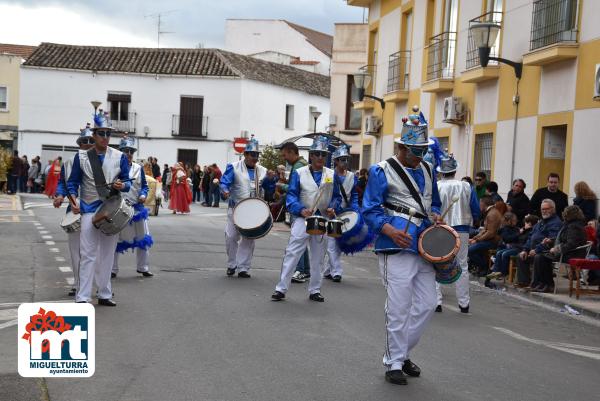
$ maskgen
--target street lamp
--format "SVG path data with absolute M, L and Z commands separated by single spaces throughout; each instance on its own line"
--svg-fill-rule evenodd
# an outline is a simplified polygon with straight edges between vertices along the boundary
M 91 101 L 92 106 L 94 107 L 95 113 L 97 112 L 98 108 L 102 103 L 102 102 L 95 100 L 97 101 Z
M 314 119 L 314 132 L 316 135 L 317 129 L 317 121 L 321 114 L 322 114 L 321 112 L 317 110 L 313 110 L 312 112 L 311 110 L 311 114 Z
M 365 88 L 368 87 L 371 81 L 371 75 L 367 73 L 360 69 L 359 72 L 353 75 L 354 83 L 358 91 L 358 97 L 359 101 L 363 101 L 364 97 L 369 98 L 376 100 L 380 103 L 382 109 L 386 108 L 385 107 L 385 103 L 383 99 L 375 96 L 365 94 Z
M 480 61 L 480 65 L 485 68 L 488 64 L 489 60 L 494 60 L 511 66 L 514 69 L 517 80 L 521 78 L 523 65 L 522 63 L 513 62 L 513 61 L 498 57 L 491 57 L 490 54 L 491 48 L 494 44 L 501 28 L 500 24 L 493 22 L 477 22 L 471 24 L 470 28 L 471 36 L 475 45 L 478 49 Z

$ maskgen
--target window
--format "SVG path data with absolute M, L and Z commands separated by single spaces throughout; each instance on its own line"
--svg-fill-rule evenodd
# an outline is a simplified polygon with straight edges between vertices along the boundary
M 493 133 L 477 134 L 475 140 L 474 163 L 473 177 L 477 172 L 484 171 L 489 179 L 491 179 L 492 175 L 491 167 L 492 163 L 493 137 Z
M 315 120 L 312 114 L 313 111 L 317 111 L 317 107 L 313 106 L 309 106 L 309 112 L 308 116 L 309 122 L 308 127 L 309 125 L 309 131 L 316 131 Z
M 288 129 L 294 129 L 294 107 L 295 106 L 287 104 L 289 105 L 286 105 L 285 124 L 285 128 Z
M 0 86 L 0 110 L 7 111 L 8 109 L 8 88 L 3 86 Z
M 181 96 L 180 101 L 179 129 L 178 133 L 182 136 L 193 137 L 198 137 L 205 136 L 202 131 L 203 125 L 203 97 L 195 96 Z
M 347 75 L 347 82 L 346 103 L 345 128 L 348 130 L 361 130 L 362 115 L 361 111 L 354 109 L 353 102 L 358 101 L 358 91 L 354 83 L 353 75 Z
M 125 93 L 118 93 L 109 93 L 107 100 L 109 105 L 110 111 L 110 119 L 113 121 L 129 121 L 129 108 L 131 101 L 131 94 Z

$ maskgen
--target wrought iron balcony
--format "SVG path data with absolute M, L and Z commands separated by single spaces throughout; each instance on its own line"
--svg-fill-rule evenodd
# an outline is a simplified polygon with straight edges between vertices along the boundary
M 388 73 L 388 79 L 387 92 L 389 93 L 397 91 L 404 91 L 409 89 L 410 56 L 411 52 L 409 51 L 399 51 L 389 56 Z
M 206 138 L 208 133 L 207 129 L 208 125 L 208 116 L 196 115 L 172 115 L 172 136 L 175 136 L 189 138 Z
M 120 113 L 116 116 L 111 115 L 111 123 L 113 128 L 117 130 L 117 132 L 125 133 L 126 132 L 131 135 L 135 135 L 136 131 L 136 120 L 137 112 L 128 112 L 126 113 Z
M 428 55 L 427 74 L 427 81 L 442 79 L 450 79 L 454 78 L 454 63 L 456 47 L 456 40 L 457 36 L 456 32 L 443 32 L 430 38 L 427 48 Z
M 480 63 L 478 50 L 473 41 L 471 29 L 469 29 L 467 54 L 466 65 L 466 69 L 470 69 L 480 67 Z M 474 18 L 469 21 L 469 27 L 476 23 L 491 22 L 502 25 L 503 12 L 489 12 L 478 17 Z M 490 49 L 490 57 L 499 57 L 499 35 L 496 42 Z M 494 60 L 490 60 L 488 65 L 498 65 L 498 62 Z
M 533 3 L 533 7 L 530 42 L 530 51 L 561 42 L 566 42 L 577 43 L 577 38 L 578 0 L 538 0 Z

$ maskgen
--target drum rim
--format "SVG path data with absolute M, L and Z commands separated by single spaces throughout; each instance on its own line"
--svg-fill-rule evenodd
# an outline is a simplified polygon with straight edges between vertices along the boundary
M 432 263 L 444 263 L 449 261 L 453 259 L 458 254 L 461 244 L 460 235 L 452 227 L 445 224 L 434 224 L 423 231 L 420 235 L 418 241 L 418 249 L 419 253 L 423 258 Z M 447 254 L 443 256 L 432 256 L 427 253 L 423 248 L 423 244 L 422 243 L 424 235 L 428 232 L 436 228 L 436 227 L 440 227 L 447 230 L 449 232 L 455 237 L 456 243 L 453 249 Z
M 240 200 L 242 201 L 237 202 L 233 208 L 231 218 L 235 228 L 236 228 L 240 234 L 249 239 L 258 239 L 263 237 L 267 235 L 270 231 L 273 225 L 273 218 L 271 214 L 270 209 L 267 202 L 260 198 L 254 197 L 251 197 Z M 267 215 L 267 218 L 260 226 L 252 228 L 242 228 L 237 225 L 234 220 L 235 212 L 238 206 L 244 202 L 250 200 L 257 200 L 264 204 L 269 212 Z M 258 229 L 264 226 L 266 224 L 268 224 L 268 228 L 265 233 L 260 235 L 261 236 L 252 237 L 242 234 L 241 231 L 245 231 L 254 230 Z

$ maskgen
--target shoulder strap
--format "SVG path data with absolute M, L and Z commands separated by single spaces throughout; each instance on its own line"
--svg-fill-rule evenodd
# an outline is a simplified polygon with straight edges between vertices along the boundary
M 424 207 L 420 196 L 418 192 L 408 177 L 406 173 L 399 163 L 392 157 L 386 160 L 394 170 L 399 176 L 409 190 L 411 194 L 420 207 L 423 215 L 428 215 Z
M 424 167 L 428 173 L 429 176 L 432 181 L 433 179 L 432 173 L 430 165 L 426 162 L 425 161 L 421 161 L 421 163 Z
M 346 192 L 343 185 L 344 179 L 343 177 L 337 176 L 338 178 L 338 180 L 336 180 L 340 190 L 342 196 L 344 200 L 347 207 L 350 207 L 350 203 Z M 342 179 L 340 182 L 339 178 L 343 178 Z
M 92 170 L 97 191 L 101 198 L 106 199 L 112 194 L 108 187 L 102 168 L 100 160 L 95 148 L 90 148 L 87 152 L 90 163 Z

